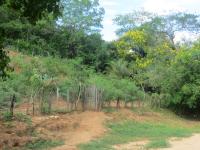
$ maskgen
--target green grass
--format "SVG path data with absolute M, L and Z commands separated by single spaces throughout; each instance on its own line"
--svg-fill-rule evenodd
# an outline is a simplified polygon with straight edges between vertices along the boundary
M 9 111 L 5 111 L 7 112 L 4 112 L 1 114 L 3 121 L 7 122 L 8 121 L 12 121 L 13 117 Z
M 54 114 L 68 114 L 74 111 L 71 110 L 61 109 L 53 109 L 52 112 Z
M 16 113 L 15 115 L 15 119 L 21 122 L 27 123 L 27 124 L 31 125 L 32 123 L 31 117 L 22 113 Z
M 47 150 L 51 148 L 59 146 L 64 144 L 63 141 L 58 141 L 44 140 L 37 140 L 37 141 L 29 143 L 25 146 L 24 150 Z
M 12 116 L 10 112 L 7 111 L 2 113 L 2 118 L 4 122 L 10 122 L 15 120 L 21 122 L 27 123 L 29 125 L 33 124 L 32 123 L 32 121 L 30 117 L 29 116 L 22 113 L 16 113 Z
M 83 150 L 111 150 L 113 145 L 126 143 L 134 141 L 148 139 L 153 141 L 153 142 L 146 146 L 149 147 L 158 147 L 167 146 L 167 144 L 165 140 L 171 137 L 186 137 L 192 135 L 193 131 L 192 129 L 179 127 L 171 126 L 167 124 L 155 123 L 144 122 L 128 121 L 123 121 L 125 122 L 117 123 L 112 123 L 108 125 L 110 131 L 107 135 L 100 139 L 96 140 L 93 141 L 87 144 L 80 145 L 80 149 Z M 160 141 L 161 138 L 164 141 Z
M 153 149 L 158 148 L 166 148 L 170 147 L 170 146 L 169 142 L 165 139 L 155 139 L 157 140 L 153 140 L 148 143 L 145 147 L 147 149 L 152 149 L 155 148 Z
M 102 111 L 106 113 L 112 113 L 117 111 L 117 109 L 115 108 L 109 107 L 105 107 L 105 109 L 104 107 Z

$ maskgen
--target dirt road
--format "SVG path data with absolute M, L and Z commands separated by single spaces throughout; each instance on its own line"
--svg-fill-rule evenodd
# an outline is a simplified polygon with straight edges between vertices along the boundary
M 158 150 L 200 150 L 200 134 L 196 134 L 188 138 L 186 138 L 179 140 L 171 140 L 170 142 L 171 146 L 170 148 L 160 149 Z
M 157 150 L 200 150 L 200 134 L 194 134 L 193 136 L 185 138 L 180 139 L 176 138 L 169 141 L 171 146 L 169 147 L 171 148 L 167 148 L 155 149 Z M 123 144 L 114 146 L 113 148 L 116 150 L 144 150 L 145 148 L 144 149 L 145 145 L 150 141 L 140 141 L 136 142 L 131 142 L 127 144 Z M 150 149 L 153 150 L 154 150 L 154 149 Z

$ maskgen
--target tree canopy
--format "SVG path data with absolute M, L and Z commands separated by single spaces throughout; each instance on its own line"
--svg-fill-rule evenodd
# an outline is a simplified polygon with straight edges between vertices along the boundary
M 10 0 L 8 1 L 6 0 L 6 3 L 8 7 L 14 10 L 18 13 L 19 13 L 20 17 L 24 17 L 29 20 L 28 21 L 32 23 L 36 23 L 39 20 L 43 18 L 46 13 L 52 13 L 54 17 L 57 17 L 59 15 L 61 15 L 62 7 L 60 0 L 42 0 L 44 1 L 37 0 L 31 1 L 33 0 L 25 0 L 27 1 L 21 0 Z
M 87 33 L 99 31 L 102 27 L 102 25 L 101 23 L 103 19 L 104 13 L 105 13 L 103 8 L 99 6 L 99 0 L 63 0 L 62 2 L 64 6 L 63 15 L 61 18 L 61 24 L 62 24 L 67 28 L 74 30 L 82 30 L 86 32 Z
M 114 20 L 114 21 L 119 27 L 119 28 L 116 33 L 120 35 L 130 30 L 134 29 L 138 29 L 138 28 L 150 31 L 155 37 L 157 33 L 160 36 L 167 36 L 167 37 L 174 45 L 174 40 L 176 32 L 181 32 L 186 31 L 190 32 L 199 33 L 200 31 L 200 22 L 199 20 L 200 16 L 197 14 L 186 13 L 184 12 L 173 13 L 165 15 L 159 15 L 150 13 L 142 10 L 143 11 L 134 11 L 133 13 L 129 13 L 124 15 L 118 15 Z

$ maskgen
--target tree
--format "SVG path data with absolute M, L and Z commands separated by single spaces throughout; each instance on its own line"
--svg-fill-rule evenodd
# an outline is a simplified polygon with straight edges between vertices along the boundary
M 4 50 L 3 52 L 3 43 L 5 39 L 6 36 L 5 31 L 5 24 L 7 28 L 8 26 L 8 32 L 10 26 L 13 27 L 13 23 L 15 28 L 16 25 L 21 27 L 19 29 L 23 28 L 23 23 L 21 22 L 26 22 L 26 18 L 32 24 L 34 24 L 39 20 L 46 14 L 44 13 L 52 13 L 55 17 L 59 15 L 61 11 L 60 12 L 61 9 L 60 0 L 46 0 L 42 1 L 38 0 L 31 1 L 33 0 L 25 0 L 27 1 L 21 0 L 5 0 L 0 2 L 0 13 L 1 15 L 0 24 L 1 22 L 0 31 L 0 77 L 5 77 L 6 75 L 6 70 L 8 67 L 9 59 Z M 9 35 L 15 35 L 13 33 Z
M 184 13 L 183 12 L 173 13 L 165 15 L 160 16 L 162 15 L 153 14 L 143 11 L 135 11 L 132 13 L 117 16 L 114 20 L 114 21 L 120 28 L 116 32 L 120 35 L 130 30 L 139 28 L 145 30 L 151 31 L 151 35 L 155 35 L 153 36 L 158 37 L 168 38 L 171 42 L 174 47 L 174 40 L 176 32 L 180 32 L 185 31 L 199 33 L 200 31 L 200 22 L 199 18 L 200 16 L 196 14 Z
M 153 28 L 159 33 L 164 33 L 169 38 L 173 45 L 175 45 L 174 40 L 176 32 L 181 32 L 185 31 L 189 32 L 198 33 L 200 32 L 200 24 L 199 15 L 187 13 L 183 13 L 179 12 L 180 13 L 174 13 L 164 16 L 158 16 L 154 18 L 150 24 L 151 27 L 152 25 L 157 23 L 157 25 Z
M 1 29 L 0 32 L 0 79 L 1 77 L 5 78 L 7 76 L 7 72 L 6 72 L 8 68 L 8 64 L 10 60 L 9 59 L 9 58 L 6 53 L 7 52 L 3 50 L 3 35 Z
M 148 12 L 143 10 L 137 11 L 136 10 L 131 13 L 130 13 L 123 15 L 118 15 L 113 19 L 114 23 L 118 25 L 119 26 L 119 30 L 118 28 L 116 32 L 118 36 L 119 35 L 122 35 L 127 32 L 134 29 L 139 27 L 146 23 L 146 22 L 150 22 L 152 20 L 153 16 L 154 15 Z
M 127 32 L 117 41 L 116 42 L 116 46 L 118 50 L 119 55 L 122 57 L 126 57 L 128 55 L 132 55 L 132 56 L 136 55 L 141 57 L 145 57 L 146 55 L 145 49 L 147 45 L 147 36 L 145 32 L 144 31 L 136 30 L 131 30 Z
M 111 74 L 120 78 L 124 78 L 132 76 L 131 75 L 131 73 L 128 67 L 128 62 L 127 62 L 122 59 L 120 59 L 116 61 L 112 61 L 110 64 L 110 72 Z
M 175 59 L 172 59 L 171 64 L 171 65 L 166 73 L 166 77 L 162 80 L 163 83 L 161 87 L 162 87 L 162 93 L 166 94 L 170 95 L 169 96 L 166 102 L 168 106 L 178 111 L 183 113 L 190 112 L 195 113 L 199 113 L 199 109 L 200 105 L 199 101 L 200 95 L 199 93 L 200 89 L 200 80 L 199 82 L 200 76 L 200 72 L 198 68 L 200 67 L 200 54 L 199 50 L 194 47 L 189 50 L 185 49 L 180 50 L 178 54 L 176 55 Z
M 6 71 L 8 68 L 9 58 L 4 50 L 3 51 L 1 46 L 0 51 L 0 77 L 6 78 L 5 77 L 7 76 L 7 72 Z
M 88 33 L 92 32 L 97 31 L 102 28 L 101 21 L 102 23 L 104 13 L 104 9 L 103 8 L 99 6 L 99 0 L 63 0 L 64 11 L 63 12 L 63 16 L 61 19 L 61 24 L 62 24 L 68 28 L 74 30 L 82 30 Z
M 56 17 L 59 15 L 61 15 L 61 10 L 62 6 L 60 2 L 60 0 L 42 0 L 44 1 L 38 0 L 25 0 L 27 1 L 21 0 L 9 0 L 5 1 L 8 3 L 8 7 L 14 10 L 20 14 L 20 17 L 24 17 L 28 19 L 32 24 L 35 24 L 38 20 L 42 19 L 46 12 L 47 14 L 51 13 Z

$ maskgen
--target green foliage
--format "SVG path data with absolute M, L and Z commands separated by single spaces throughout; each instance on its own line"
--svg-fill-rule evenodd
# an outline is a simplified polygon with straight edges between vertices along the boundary
M 184 137 L 189 136 L 193 133 L 190 129 L 178 127 L 172 127 L 168 125 L 164 124 L 155 124 L 142 122 L 128 121 L 124 121 L 126 122 L 117 123 L 113 123 L 109 124 L 110 132 L 109 134 L 100 139 L 96 140 L 93 141 L 88 144 L 86 144 L 80 145 L 80 148 L 84 150 L 94 150 L 92 149 L 101 150 L 107 150 L 111 149 L 113 145 L 126 143 L 135 141 L 140 140 L 146 138 L 153 140 L 166 139 L 170 137 Z M 152 145 L 162 146 L 164 145 L 162 141 L 161 141 L 157 143 Z
M 0 12 L 1 16 L 0 23 L 0 30 L 5 38 L 4 39 L 4 46 L 12 46 L 19 51 L 27 54 L 45 56 L 58 56 L 62 58 L 67 58 L 74 59 L 80 57 L 82 58 L 84 64 L 94 67 L 96 71 L 104 72 L 108 66 L 110 54 L 107 50 L 107 44 L 102 40 L 101 36 L 98 31 L 102 27 L 101 23 L 103 18 L 104 13 L 104 9 L 99 6 L 99 0 L 85 0 L 81 1 L 73 0 L 58 0 L 48 1 L 48 0 L 40 2 L 41 1 L 15 1 L 11 0 L 11 1 L 6 0 L 4 4 L 0 5 Z M 2 63 L 2 74 L 5 74 L 4 68 L 5 70 L 7 68 L 4 66 L 8 64 L 7 57 L 3 56 L 6 55 L 0 51 L 0 53 L 4 59 Z M 57 17 L 62 14 L 62 15 L 58 20 Z M 33 10 L 37 9 L 37 11 Z
M 16 76 L 16 74 L 10 74 L 10 78 L 9 79 L 4 81 L 2 80 L 0 80 L 0 107 L 1 109 L 5 109 L 9 107 L 11 98 L 11 97 L 14 93 L 17 97 L 17 102 L 21 101 L 20 100 L 21 95 L 22 96 L 21 94 L 24 94 L 25 97 L 26 93 L 23 91 L 27 91 L 25 89 L 27 88 L 25 84 L 20 84 L 24 82 L 24 76 L 22 75 Z
M 114 74 L 124 77 L 124 73 L 128 72 L 137 85 L 146 93 L 144 97 L 149 96 L 149 100 L 152 107 L 167 107 L 172 108 L 178 112 L 193 114 L 198 114 L 199 102 L 198 104 L 199 94 L 199 72 L 197 68 L 199 68 L 199 42 L 194 43 L 194 46 L 190 45 L 190 47 L 182 46 L 178 48 L 174 43 L 175 31 L 188 31 L 199 32 L 199 24 L 198 15 L 183 13 L 176 13 L 160 16 L 141 11 L 136 11 L 126 15 L 118 16 L 115 20 L 117 24 L 121 26 L 120 32 L 125 32 L 115 43 L 120 57 L 128 61 L 128 64 L 124 65 L 123 61 L 118 64 L 123 64 L 119 67 L 116 67 L 118 63 L 111 65 L 118 69 L 113 69 Z M 195 23 L 191 25 L 190 20 Z
M 3 48 L 2 44 L 2 40 L 0 39 L 0 76 L 1 78 L 5 78 L 7 76 L 7 72 L 9 69 L 8 64 L 10 60 L 8 56 L 7 57 L 7 53 L 1 48 Z M 2 38 L 1 35 L 2 36 L 0 32 L 0 37 L 1 38 Z
M 135 11 L 132 13 L 117 16 L 114 20 L 121 29 L 117 31 L 121 36 L 118 40 L 111 42 L 105 42 L 99 32 L 104 13 L 104 9 L 99 4 L 99 0 L 56 0 L 34 1 L 28 0 L 24 1 L 20 0 L 5 0 L 0 2 L 0 77 L 5 77 L 9 74 L 9 80 L 0 80 L 0 108 L 8 108 L 10 101 L 10 95 L 16 94 L 18 102 L 27 99 L 32 102 L 36 100 L 41 100 L 41 112 L 50 113 L 51 109 L 51 97 L 55 96 L 56 90 L 60 89 L 60 93 L 66 100 L 70 96 L 70 102 L 74 102 L 83 97 L 85 89 L 89 87 L 96 87 L 102 97 L 103 102 L 110 102 L 115 100 L 128 102 L 147 100 L 154 107 L 169 107 L 181 112 L 187 112 L 198 113 L 200 105 L 199 100 L 199 77 L 199 42 L 189 45 L 190 47 L 178 45 L 174 43 L 175 32 L 180 31 L 199 32 L 199 15 L 186 13 L 174 13 L 161 16 L 143 11 Z M 22 53 L 27 54 L 28 59 L 23 56 L 12 58 L 10 65 L 8 65 L 9 61 L 7 54 L 3 47 L 13 48 Z M 9 67 L 18 68 L 15 72 L 10 72 Z
M 167 36 L 171 43 L 173 48 L 175 46 L 174 44 L 175 32 L 180 31 L 180 32 L 185 31 L 194 32 L 198 33 L 200 29 L 199 27 L 200 23 L 198 17 L 199 19 L 199 15 L 195 14 L 186 13 L 182 12 L 174 13 L 169 14 L 160 16 L 159 15 L 150 13 L 142 10 L 138 11 L 133 11 L 132 13 L 128 13 L 124 15 L 119 15 L 114 19 L 115 23 L 120 27 L 117 31 L 118 34 L 122 35 L 122 34 L 134 29 L 140 29 L 145 30 L 150 33 L 153 38 L 159 41 L 163 39 L 167 40 L 166 39 L 166 35 Z M 157 43 L 155 40 L 152 42 Z
M 78 59 L 69 60 L 49 57 L 28 57 L 23 55 L 19 55 L 12 58 L 11 64 L 16 68 L 20 68 L 18 73 L 14 72 L 10 75 L 10 79 L 6 81 L 0 83 L 2 85 L 0 89 L 1 105 L 4 108 L 8 108 L 10 103 L 9 101 L 12 94 L 15 94 L 17 97 L 19 102 L 28 98 L 30 102 L 34 102 L 36 99 L 41 105 L 41 112 L 46 113 L 51 113 L 51 97 L 55 95 L 58 87 L 59 89 L 60 95 L 67 100 L 71 102 L 76 102 L 81 91 L 82 96 L 85 88 L 95 86 L 100 91 L 102 102 L 110 102 L 115 100 L 120 99 L 120 101 L 132 102 L 136 100 L 144 100 L 144 92 L 141 91 L 132 80 L 119 75 L 114 72 L 109 75 L 96 74 L 94 69 L 86 68 L 88 67 L 82 64 L 82 60 Z
M 52 13 L 55 17 L 61 14 L 61 7 L 60 0 L 53 0 L 35 1 L 27 0 L 29 1 L 17 0 L 7 0 L 6 2 L 9 8 L 10 8 L 19 12 L 20 16 L 23 17 L 27 18 L 31 23 L 34 23 L 42 18 L 45 13 Z
M 23 122 L 28 124 L 31 125 L 32 123 L 31 117 L 26 115 L 22 113 L 16 113 L 14 117 L 15 119 L 16 120 L 20 122 Z
M 13 117 L 11 113 L 7 111 L 8 112 L 4 112 L 2 115 L 3 122 L 4 121 L 10 121 L 14 118 Z
M 134 59 L 134 55 L 138 56 L 145 57 L 145 53 L 144 51 L 146 47 L 147 43 L 147 36 L 145 32 L 143 31 L 135 30 L 134 30 L 126 32 L 116 43 L 116 46 L 118 50 L 119 55 L 126 58 L 128 54 L 129 55 L 132 55 L 133 60 Z
M 38 20 L 42 18 L 45 13 L 51 13 L 55 16 L 59 16 L 57 15 L 60 14 L 60 3 L 59 5 L 60 0 L 56 0 L 52 1 L 53 0 L 47 1 L 49 0 L 43 1 L 36 1 L 8 0 L 4 0 L 6 1 L 1 1 L 0 6 L 0 17 L 1 15 L 0 24 L 0 77 L 5 77 L 7 74 L 9 59 L 4 50 L 3 52 L 3 42 L 5 39 L 5 37 L 8 38 L 16 39 L 16 36 L 22 36 L 24 32 L 20 33 L 30 27 L 27 22 L 26 19 L 31 23 L 35 24 Z
M 136 28 L 144 23 L 149 21 L 150 19 L 151 21 L 152 15 L 152 14 L 148 12 L 141 10 L 143 11 L 134 11 L 131 13 L 123 15 L 119 15 L 115 17 L 113 21 L 120 27 L 117 31 L 118 36 L 119 35 L 123 35 L 122 34 L 127 32 L 135 28 Z
M 14 38 L 16 38 L 16 36 L 19 36 L 20 32 L 27 28 L 29 28 L 28 23 L 24 20 L 29 19 L 27 20 L 34 24 L 40 19 L 41 19 L 45 12 L 46 13 L 53 13 L 55 17 L 56 16 L 60 13 L 60 7 L 59 0 L 49 1 L 42 1 L 44 2 L 38 1 L 28 1 L 16 0 L 18 1 L 12 0 L 4 0 L 6 1 L 1 1 L 0 6 L 0 14 L 1 18 L 0 25 L 0 77 L 4 77 L 7 75 L 7 71 L 9 60 L 8 56 L 7 56 L 5 51 L 2 50 L 3 46 L 3 41 L 5 37 Z
M 106 113 L 111 113 L 116 112 L 116 109 L 111 107 L 106 107 L 105 109 L 104 107 L 102 111 Z
M 52 148 L 63 145 L 64 143 L 62 141 L 58 141 L 46 140 L 38 139 L 40 140 L 36 140 L 35 142 L 28 143 L 25 147 L 24 149 L 29 150 L 45 150 L 51 148 Z
M 100 30 L 98 29 L 102 28 L 101 21 L 102 23 L 104 12 L 104 8 L 100 7 L 99 2 L 99 0 L 63 0 L 64 11 L 63 12 L 62 22 L 64 25 L 66 27 L 72 30 L 82 30 L 88 33 L 94 32 Z
M 147 149 L 152 149 L 161 148 L 165 148 L 170 147 L 169 141 L 168 143 L 165 139 L 158 139 L 160 140 L 156 139 L 158 140 L 152 141 L 145 146 Z
M 173 107 L 179 110 L 180 111 L 184 112 L 188 110 L 198 111 L 199 103 L 198 104 L 199 96 L 199 78 L 200 73 L 198 68 L 200 67 L 200 62 L 199 58 L 200 54 L 198 49 L 191 49 L 188 51 L 189 50 L 184 50 L 180 51 L 172 62 L 171 66 L 169 68 L 169 72 L 168 76 L 164 82 L 163 87 L 163 91 L 169 94 L 170 94 L 170 98 L 172 98 L 169 103 L 169 106 Z
M 120 78 L 126 78 L 130 77 L 131 73 L 131 72 L 128 66 L 128 62 L 123 60 L 124 59 L 120 59 L 116 61 L 112 61 L 110 64 L 110 67 L 107 69 L 109 69 L 109 73 Z
M 102 91 L 103 97 L 102 95 L 103 100 L 108 102 L 109 101 L 120 99 L 120 100 L 130 102 L 136 100 L 141 99 L 141 92 L 139 88 L 135 85 L 135 83 L 128 79 L 120 79 L 113 76 L 105 77 L 107 76 L 95 76 L 91 78 L 89 82 L 93 85 L 95 85 Z
M 15 116 L 12 116 L 12 114 L 10 112 L 6 111 L 2 113 L 2 117 L 3 121 L 8 122 L 14 120 L 21 122 L 22 122 L 26 123 L 30 125 L 32 122 L 31 118 L 28 116 L 22 113 L 17 113 L 13 115 Z

